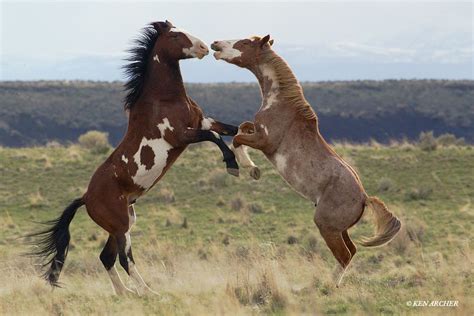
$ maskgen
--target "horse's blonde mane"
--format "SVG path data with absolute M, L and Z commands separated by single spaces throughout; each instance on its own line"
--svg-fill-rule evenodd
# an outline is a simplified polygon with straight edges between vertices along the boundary
M 279 90 L 279 97 L 283 98 L 292 106 L 296 109 L 297 113 L 301 114 L 305 118 L 309 120 L 317 119 L 317 115 L 305 98 L 303 92 L 302 88 L 291 69 L 284 59 L 279 56 L 269 48 L 268 50 L 262 53 L 261 57 L 263 63 L 272 67 L 276 74 L 280 89 Z

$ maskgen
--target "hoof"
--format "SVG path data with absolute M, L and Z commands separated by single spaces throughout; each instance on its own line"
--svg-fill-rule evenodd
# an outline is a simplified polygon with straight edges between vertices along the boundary
M 255 166 L 250 169 L 250 175 L 253 179 L 258 180 L 260 179 L 261 175 L 260 169 L 259 168 Z
M 227 173 L 236 177 L 239 177 L 239 169 L 233 168 L 227 168 Z

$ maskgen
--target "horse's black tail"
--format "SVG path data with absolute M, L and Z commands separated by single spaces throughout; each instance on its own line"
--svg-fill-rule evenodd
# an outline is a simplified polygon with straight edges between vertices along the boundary
M 51 265 L 49 269 L 42 276 L 53 286 L 59 286 L 58 279 L 66 258 L 68 251 L 70 239 L 69 226 L 78 208 L 85 204 L 82 198 L 78 198 L 73 201 L 63 212 L 59 218 L 43 223 L 51 227 L 43 231 L 29 235 L 27 236 L 35 238 L 32 244 L 36 247 L 30 254 L 41 258 L 43 268 Z

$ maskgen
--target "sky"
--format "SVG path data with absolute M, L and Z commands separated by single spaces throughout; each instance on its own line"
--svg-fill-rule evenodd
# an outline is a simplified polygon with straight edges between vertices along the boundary
M 230 39 L 269 34 L 275 39 L 274 49 L 287 60 L 302 81 L 334 80 L 431 78 L 438 79 L 473 79 L 474 52 L 473 45 L 473 1 L 467 1 L 393 1 L 269 2 L 221 1 L 217 2 L 189 1 L 159 2 L 113 1 L 34 1 L 27 2 L 1 0 L 0 80 L 80 79 L 85 80 L 125 80 L 121 67 L 125 64 L 126 51 L 143 26 L 152 21 L 167 19 L 208 43 L 218 39 Z M 187 82 L 255 81 L 247 71 L 214 59 L 210 55 L 202 60 L 187 60 L 182 62 L 183 76 Z

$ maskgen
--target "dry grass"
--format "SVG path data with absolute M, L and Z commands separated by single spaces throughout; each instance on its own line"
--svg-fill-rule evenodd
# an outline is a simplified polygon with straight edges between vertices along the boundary
M 415 312 L 404 307 L 406 300 L 434 298 L 460 300 L 463 306 L 455 311 L 463 314 L 473 308 L 472 302 L 461 286 L 472 281 L 472 252 L 467 248 L 449 263 L 440 252 L 425 253 L 414 243 L 410 244 L 410 252 L 402 251 L 401 256 L 410 258 L 411 265 L 399 265 L 400 257 L 381 252 L 365 259 L 359 257 L 349 270 L 341 288 L 335 288 L 331 279 L 332 260 L 326 260 L 317 255 L 311 257 L 269 244 L 261 244 L 256 246 L 236 247 L 204 243 L 197 252 L 177 248 L 173 243 L 159 243 L 146 246 L 147 252 L 140 251 L 135 253 L 139 270 L 153 289 L 159 292 L 159 296 L 148 295 L 144 297 L 132 296 L 119 298 L 113 296 L 109 280 L 98 259 L 82 250 L 70 258 L 61 279 L 66 287 L 52 291 L 39 277 L 31 261 L 15 256 L 6 259 L 2 266 L 0 296 L 0 314 L 65 314 L 69 315 L 84 314 L 148 314 L 239 315 L 260 313 L 309 314 L 343 313 L 366 314 L 395 311 L 407 313 Z M 129 288 L 134 286 L 119 269 Z M 428 314 L 441 311 L 421 310 L 416 312 Z M 389 248 L 398 252 L 396 242 Z M 395 298 L 395 306 L 385 298 Z M 411 241 L 399 237 L 405 245 Z

